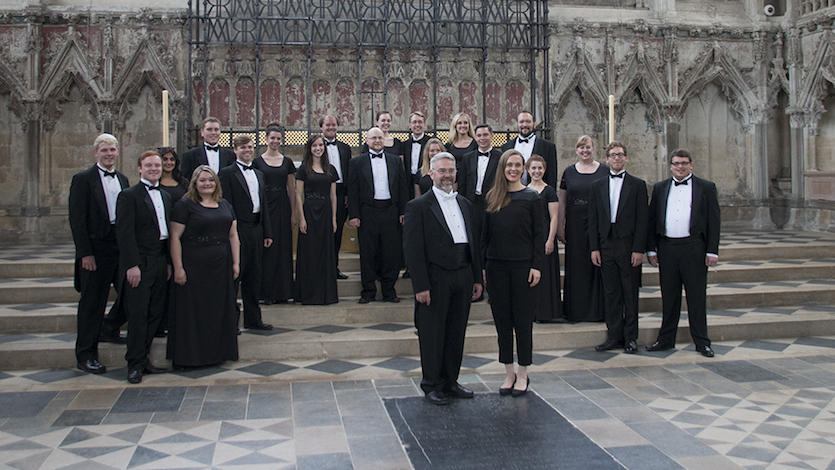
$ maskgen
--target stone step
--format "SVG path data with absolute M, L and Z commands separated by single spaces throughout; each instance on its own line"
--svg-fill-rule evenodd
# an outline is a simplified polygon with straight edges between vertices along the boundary
M 364 323 L 341 328 L 331 325 L 303 328 L 288 328 L 266 332 L 245 333 L 239 337 L 240 359 L 251 361 L 283 361 L 297 359 L 345 359 L 371 357 L 415 356 L 419 354 L 418 341 L 411 323 Z M 747 308 L 709 312 L 709 334 L 714 341 L 765 339 L 835 335 L 835 308 L 829 306 L 813 307 L 788 306 L 779 308 Z M 5 370 L 61 368 L 74 368 L 74 333 L 51 334 L 0 335 L 0 362 Z M 560 349 L 588 349 L 577 353 L 602 360 L 612 357 L 613 353 L 595 353 L 592 348 L 606 339 L 605 325 L 601 323 L 576 324 L 534 324 L 534 351 Z M 465 353 L 495 353 L 497 349 L 495 329 L 491 321 L 471 318 L 465 344 Z M 638 345 L 646 345 L 655 340 L 660 323 L 660 313 L 641 314 Z M 110 368 L 124 367 L 125 346 L 102 343 L 100 347 L 100 360 Z M 155 339 L 150 359 L 157 365 L 165 365 L 165 339 Z M 679 343 L 689 341 L 689 327 L 683 314 L 677 339 Z
M 738 282 L 790 281 L 794 280 L 835 278 L 835 259 L 825 258 L 815 259 L 784 259 L 744 261 L 723 261 L 709 270 L 708 282 L 714 284 Z M 74 302 L 78 300 L 78 294 L 73 287 L 73 278 L 47 277 L 37 278 L 12 278 L 0 279 L 0 304 L 14 304 L 33 303 L 37 304 Z M 346 272 L 348 279 L 338 281 L 338 291 L 340 298 L 359 296 L 362 289 L 359 272 Z M 659 286 L 658 269 L 645 263 L 642 276 L 643 286 Z M 413 295 L 411 280 L 399 278 L 395 287 L 399 295 L 406 296 Z M 111 292 L 111 300 L 115 299 L 115 293 Z
M 367 304 L 357 304 L 357 297 L 342 297 L 339 303 L 325 306 L 307 306 L 293 303 L 262 306 L 263 321 L 282 328 L 302 328 L 326 325 L 335 326 L 349 326 L 374 323 L 412 323 L 414 312 L 413 297 L 404 295 L 400 303 L 374 302 Z M 717 311 L 736 308 L 773 307 L 797 305 L 835 305 L 835 280 L 823 279 L 806 280 L 724 283 L 709 285 L 707 303 L 709 309 Z M 7 333 L 75 333 L 76 303 L 29 303 L 0 305 L 0 331 Z M 659 287 L 648 286 L 641 289 L 639 304 L 640 311 L 644 313 L 661 312 L 662 306 Z M 488 302 L 479 302 L 472 305 L 471 318 L 475 321 L 488 320 L 492 317 Z

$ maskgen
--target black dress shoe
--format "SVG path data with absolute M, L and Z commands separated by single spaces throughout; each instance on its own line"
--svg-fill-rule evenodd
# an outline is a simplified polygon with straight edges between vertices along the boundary
M 411 276 L 412 278 L 412 272 L 411 274 L 407 268 L 404 272 L 403 270 L 403 279 L 409 279 Z
M 529 386 L 530 382 L 530 377 L 527 378 L 526 386 L 524 390 L 518 390 L 514 388 L 512 391 L 512 395 L 513 397 L 517 397 L 525 395 L 528 391 Z
M 606 351 L 615 349 L 619 349 L 624 347 L 624 342 L 615 340 L 607 340 L 607 341 L 595 347 L 595 350 L 599 352 L 602 351 Z
M 337 270 L 337 274 L 336 276 L 338 280 L 341 280 L 348 279 L 348 276 L 343 273 L 338 269 Z
M 383 299 L 384 303 L 385 302 L 397 303 L 400 302 L 400 298 L 396 296 L 392 296 L 394 297 L 388 297 Z
M 266 324 L 262 322 L 253 325 L 247 326 L 244 327 L 248 329 L 259 330 L 272 330 L 273 326 L 270 324 Z
M 169 370 L 165 368 L 161 368 L 157 367 L 150 363 L 145 367 L 143 372 L 146 374 L 160 374 L 169 372 Z
M 706 357 L 711 358 L 715 356 L 714 352 L 710 346 L 704 346 L 703 348 L 699 349 L 699 351 L 702 355 Z
M 369 298 L 365 297 L 361 297 L 358 302 L 360 304 L 367 304 L 373 301 L 374 299 Z
M 624 352 L 628 354 L 633 354 L 637 352 L 637 345 L 635 341 L 630 341 L 628 342 L 627 342 L 624 348 Z
M 426 400 L 435 405 L 447 405 L 449 400 L 445 397 L 442 392 L 437 391 L 433 390 L 425 394 Z
M 511 395 L 513 391 L 513 387 L 515 386 L 516 378 L 515 374 L 514 376 L 514 381 L 509 388 L 499 388 L 499 393 L 502 397 L 503 396 Z
M 661 351 L 668 350 L 673 348 L 673 346 L 663 344 L 658 341 L 657 341 L 652 344 L 646 347 L 646 351 L 652 352 L 657 351 Z
M 85 361 L 77 363 L 77 368 L 83 371 L 94 374 L 102 374 L 106 373 L 106 368 L 96 359 L 89 359 Z
M 444 389 L 444 395 L 451 396 L 457 398 L 474 398 L 474 392 L 464 387 L 457 383 L 456 383 L 448 388 Z
M 100 335 L 99 342 L 107 342 L 117 344 L 127 344 L 127 336 L 119 332 L 113 333 L 108 333 L 102 332 Z
M 141 382 L 142 380 L 142 371 L 141 371 L 137 369 L 129 371 L 127 379 L 130 384 L 137 384 Z

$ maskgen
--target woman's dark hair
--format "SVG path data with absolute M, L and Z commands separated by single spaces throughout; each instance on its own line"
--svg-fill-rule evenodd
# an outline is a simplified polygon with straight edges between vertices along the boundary
M 175 166 L 172 172 L 172 178 L 179 184 L 188 185 L 189 181 L 184 175 L 180 167 L 180 160 L 175 148 L 173 147 L 161 147 L 157 149 L 159 154 L 162 158 L 165 154 L 170 153 L 173 157 L 175 162 Z
M 309 178 L 313 178 L 315 174 L 313 167 L 313 162 L 312 145 L 318 140 L 322 140 L 323 145 L 324 147 L 324 137 L 320 134 L 311 134 L 305 146 L 305 151 L 302 162 L 306 170 L 306 176 Z M 331 170 L 331 166 L 327 157 L 327 150 L 326 148 L 320 159 L 320 165 L 324 173 L 333 176 Z
M 275 122 L 268 124 L 265 130 L 265 137 L 269 137 L 270 132 L 276 132 L 280 133 L 283 137 L 284 133 L 284 129 L 281 125 L 276 122 Z

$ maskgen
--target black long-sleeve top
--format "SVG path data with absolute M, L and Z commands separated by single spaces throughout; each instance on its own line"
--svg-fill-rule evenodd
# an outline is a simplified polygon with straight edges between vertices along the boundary
M 534 189 L 527 188 L 511 193 L 511 201 L 509 205 L 494 213 L 485 212 L 482 233 L 482 256 L 485 262 L 489 259 L 507 261 L 531 261 L 531 267 L 541 271 L 545 262 L 545 234 L 542 222 L 542 205 L 539 199 L 539 195 Z

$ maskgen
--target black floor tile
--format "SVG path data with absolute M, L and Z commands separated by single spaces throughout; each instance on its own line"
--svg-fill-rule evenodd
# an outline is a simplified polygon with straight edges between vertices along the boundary
M 262 363 L 255 364 L 237 369 L 237 370 L 263 376 L 271 376 L 280 374 L 292 370 L 297 369 L 297 367 L 275 362 L 260 362 Z
M 322 454 L 301 456 L 297 456 L 296 465 L 296 470 L 354 470 L 351 460 L 350 454 L 346 453 L 333 453 L 329 454 Z
M 108 413 L 108 410 L 100 409 L 92 409 L 90 410 L 66 410 L 51 424 L 54 426 L 86 426 L 99 425 Z
M 18 341 L 27 340 L 32 340 L 38 338 L 35 336 L 23 334 L 4 334 L 0 336 L 0 344 Z
M 336 359 L 330 360 L 307 366 L 305 368 L 333 374 L 341 374 L 363 367 L 363 365 Z
M 346 331 L 351 330 L 356 328 L 334 325 L 321 325 L 316 327 L 306 328 L 305 327 L 304 331 L 308 331 L 321 333 L 332 334 Z
M 604 362 L 617 356 L 617 353 L 607 351 L 599 352 L 592 349 L 579 349 L 562 356 L 568 358 L 585 360 L 599 362 Z
M 247 405 L 245 401 L 219 401 L 217 402 L 205 402 L 200 413 L 199 421 L 239 420 L 246 419 L 246 413 Z
M 178 411 L 182 402 L 187 388 L 185 387 L 138 387 L 134 388 L 128 388 L 124 390 L 110 411 L 113 413 L 161 412 L 174 412 Z
M 402 324 L 388 323 L 383 323 L 385 324 L 372 325 L 365 328 L 384 331 L 395 332 L 400 331 L 406 329 L 414 328 L 413 325 Z
M 35 392 L 20 392 L 0 393 L 0 418 L 24 418 L 33 417 L 37 415 L 60 393 L 56 391 L 37 391 Z
M 254 393 L 249 395 L 249 399 L 247 403 L 247 419 L 267 419 L 288 418 L 292 417 L 292 407 L 289 394 L 285 393 L 281 394 L 275 393 Z
M 480 357 L 468 355 L 464 355 L 462 358 L 462 367 L 465 368 L 477 369 L 477 368 L 495 361 L 495 359 L 488 359 Z
M 215 366 L 179 371 L 176 370 L 171 372 L 172 373 L 179 376 L 193 379 L 197 379 L 210 376 L 217 374 L 222 373 L 227 371 L 227 369 L 221 367 Z
M 794 341 L 794 344 L 822 347 L 827 348 L 831 348 L 835 349 L 835 340 L 827 338 L 809 337 L 798 338 L 798 339 Z
M 50 308 L 57 307 L 57 305 L 46 303 L 48 304 L 26 304 L 8 307 L 9 309 L 26 312 L 31 311 L 40 310 Z
M 781 380 L 786 378 L 782 376 L 746 361 L 726 361 L 722 362 L 708 362 L 698 364 L 702 367 L 737 383 L 746 382 Z
M 414 359 L 403 357 L 394 357 L 372 365 L 378 367 L 406 372 L 421 368 L 420 361 Z
M 50 370 L 33 373 L 23 376 L 24 377 L 31 380 L 35 380 L 42 383 L 51 383 L 62 380 L 73 378 L 87 374 L 78 370 L 70 369 L 58 369 L 56 370 Z
M 772 351 L 782 351 L 786 349 L 791 344 L 768 341 L 753 340 L 749 340 L 742 343 L 737 347 L 765 350 Z

